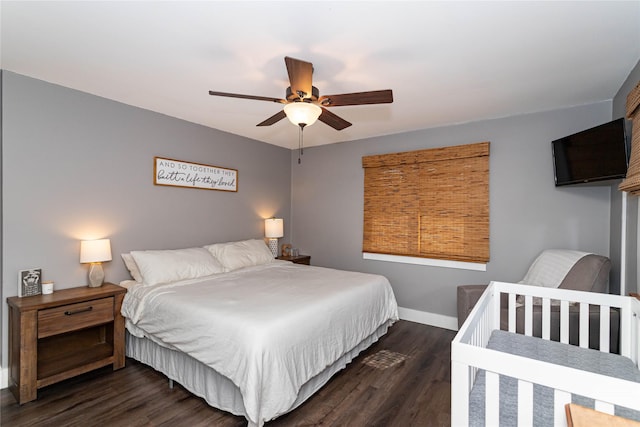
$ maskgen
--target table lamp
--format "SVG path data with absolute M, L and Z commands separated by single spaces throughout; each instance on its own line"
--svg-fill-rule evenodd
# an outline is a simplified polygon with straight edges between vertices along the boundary
M 274 218 L 265 219 L 265 236 L 269 241 L 269 247 L 274 257 L 278 257 L 278 238 L 283 237 L 283 219 L 274 217 Z
M 98 287 L 102 285 L 104 278 L 104 272 L 101 263 L 107 261 L 111 261 L 112 259 L 110 243 L 110 239 L 101 239 L 99 240 L 95 240 L 81 241 L 80 254 L 80 263 L 89 263 L 91 264 L 89 272 L 89 287 Z

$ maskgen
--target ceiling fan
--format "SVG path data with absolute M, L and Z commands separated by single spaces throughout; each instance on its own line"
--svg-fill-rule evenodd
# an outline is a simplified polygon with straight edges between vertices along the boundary
M 286 117 L 295 125 L 303 129 L 319 120 L 337 130 L 342 130 L 353 124 L 331 112 L 327 108 L 342 106 L 346 106 L 389 103 L 393 102 L 392 90 L 384 90 L 320 96 L 318 88 L 312 85 L 313 63 L 285 56 L 285 62 L 289 78 L 290 85 L 286 91 L 286 99 L 212 91 L 208 91 L 210 95 L 274 102 L 286 105 L 282 110 L 257 125 L 258 126 L 270 126 Z

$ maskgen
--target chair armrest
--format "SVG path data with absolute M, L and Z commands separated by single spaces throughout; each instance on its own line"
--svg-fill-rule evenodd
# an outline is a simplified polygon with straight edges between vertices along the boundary
M 487 287 L 488 285 L 484 284 L 482 285 L 462 285 L 457 287 L 457 304 L 458 324 L 458 328 L 460 328 Z

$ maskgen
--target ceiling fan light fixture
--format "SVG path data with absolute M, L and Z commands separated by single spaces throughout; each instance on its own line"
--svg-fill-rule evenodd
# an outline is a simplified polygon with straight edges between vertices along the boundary
M 307 102 L 292 102 L 284 106 L 284 112 L 291 123 L 297 126 L 309 126 L 316 122 L 316 121 L 323 111 L 318 105 Z

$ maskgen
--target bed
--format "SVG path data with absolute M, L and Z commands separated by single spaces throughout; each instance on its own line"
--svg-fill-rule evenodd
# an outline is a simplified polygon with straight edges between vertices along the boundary
M 452 343 L 452 395 L 451 419 L 453 426 L 492 426 L 522 425 L 559 426 L 566 425 L 565 405 L 573 402 L 599 411 L 640 421 L 640 374 L 639 365 L 640 343 L 640 301 L 630 297 L 497 282 L 492 282 L 458 332 Z M 620 326 L 620 354 L 609 353 L 610 333 L 611 310 L 619 312 Z M 579 344 L 573 345 L 569 343 L 570 312 L 577 314 L 579 332 Z M 541 337 L 532 336 L 534 305 L 540 305 L 542 310 Z M 554 310 L 560 312 L 559 341 L 551 341 L 551 314 Z M 524 307 L 525 323 L 523 331 L 516 331 L 516 307 Z M 500 330 L 501 304 L 508 304 L 508 330 Z M 599 328 L 600 342 L 595 345 L 589 343 L 589 328 Z M 600 310 L 599 325 L 588 321 L 592 310 Z
M 258 426 L 296 408 L 362 351 L 379 339 L 398 318 L 397 304 L 388 280 L 382 276 L 295 264 L 274 259 L 263 241 L 254 240 L 221 244 L 175 251 L 134 251 L 123 257 L 135 280 L 122 283 L 128 289 L 122 309 L 127 329 L 126 355 L 158 370 L 196 395 L 202 397 L 212 406 L 246 418 L 250 426 Z

